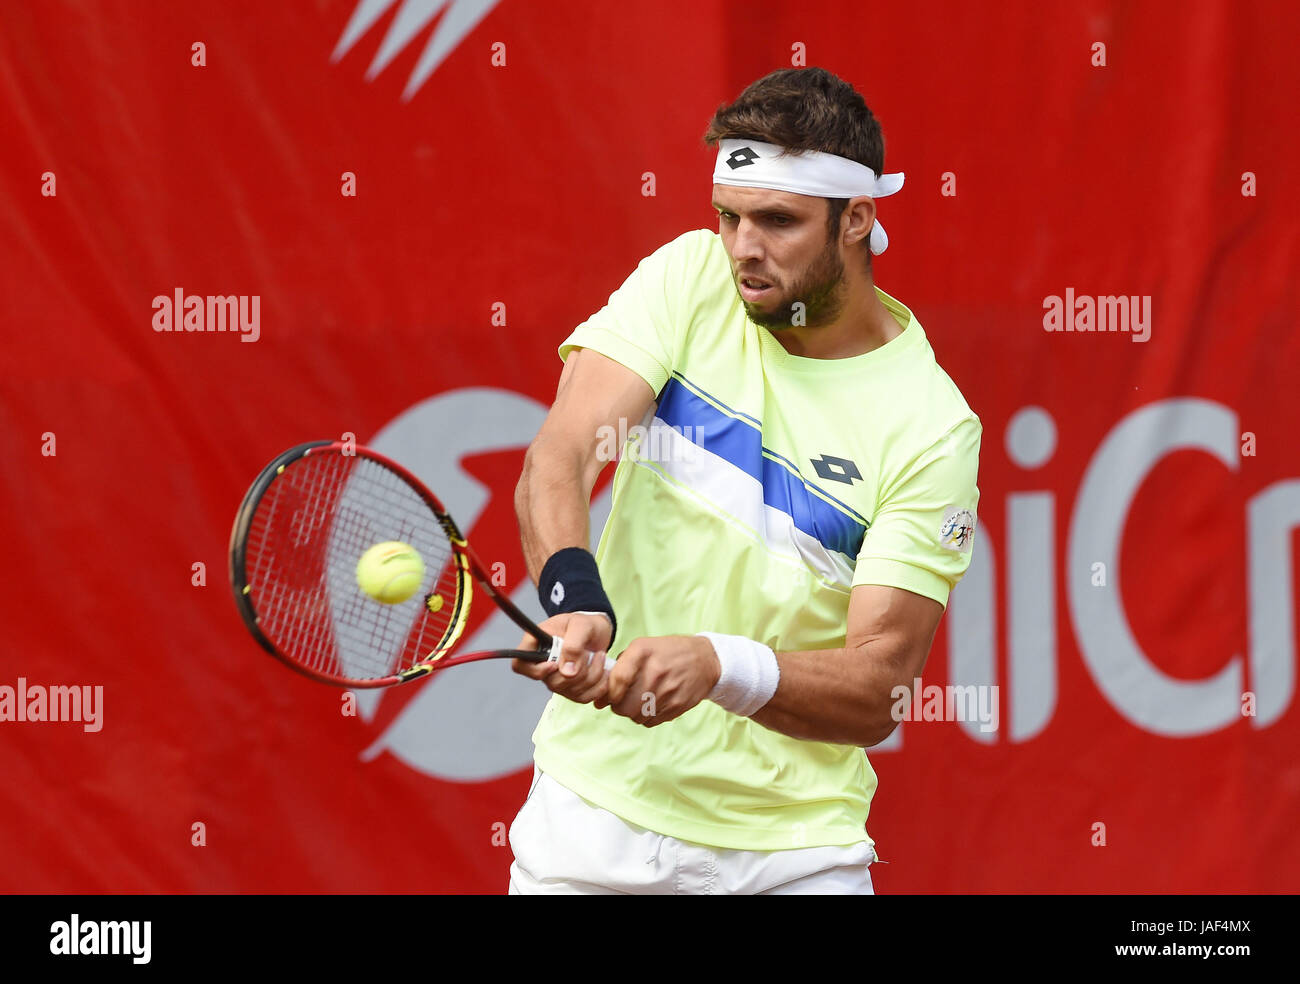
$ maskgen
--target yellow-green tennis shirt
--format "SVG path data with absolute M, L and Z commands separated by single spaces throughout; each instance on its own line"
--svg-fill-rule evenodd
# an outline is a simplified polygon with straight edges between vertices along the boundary
M 574 330 L 559 353 L 590 347 L 632 369 L 659 395 L 645 433 L 635 428 L 615 473 L 612 508 L 596 554 L 603 582 L 619 619 L 612 656 L 637 637 L 713 631 L 756 639 L 779 652 L 843 647 L 850 590 L 857 584 L 892 585 L 947 603 L 949 592 L 968 568 L 978 497 L 976 482 L 981 425 L 937 361 L 920 325 L 906 307 L 880 291 L 879 297 L 905 330 L 886 344 L 858 357 L 834 360 L 795 357 L 745 315 L 719 235 L 703 229 L 685 233 L 644 259 L 602 310 Z M 553 696 L 533 736 L 538 766 L 581 797 L 635 824 L 678 839 L 729 849 L 769 850 L 861 843 L 877 778 L 862 748 L 791 738 L 705 701 L 672 722 L 648 729 L 610 712 Z

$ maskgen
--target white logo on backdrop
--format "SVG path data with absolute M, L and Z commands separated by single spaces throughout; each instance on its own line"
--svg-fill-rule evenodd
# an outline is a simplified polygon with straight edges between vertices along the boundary
M 1252 729 L 1269 728 L 1290 709 L 1295 691 L 1296 631 L 1291 541 L 1300 520 L 1300 478 L 1284 479 L 1258 491 L 1246 501 L 1245 598 L 1249 630 L 1245 653 L 1223 652 L 1220 670 L 1200 680 L 1177 679 L 1154 663 L 1133 634 L 1126 607 L 1140 604 L 1143 593 L 1179 591 L 1179 571 L 1170 570 L 1165 583 L 1121 591 L 1120 555 L 1123 532 L 1138 493 L 1151 472 L 1171 453 L 1191 449 L 1210 456 L 1231 472 L 1240 469 L 1240 422 L 1231 408 L 1209 400 L 1176 397 L 1138 407 L 1114 424 L 1092 455 L 1072 502 L 1067 542 L 1059 553 L 1055 535 L 1057 494 L 1046 490 L 1017 491 L 1006 496 L 1006 566 L 1000 579 L 994 539 L 984 534 L 964 579 L 953 592 L 947 615 L 950 682 L 962 685 L 1010 685 L 1009 740 L 1015 744 L 1036 737 L 1051 723 L 1058 702 L 1057 557 L 1064 554 L 1064 593 L 1081 658 L 1099 692 L 1122 718 L 1147 733 L 1168 737 L 1190 737 L 1212 733 L 1243 721 L 1242 700 L 1247 689 L 1256 696 L 1255 713 L 1247 718 Z M 1030 472 L 1049 461 L 1056 448 L 1056 424 L 1043 408 L 1025 407 L 1012 417 L 1006 432 L 1008 456 L 1021 468 Z M 998 585 L 1006 587 L 1007 641 L 1006 680 L 997 679 Z M 984 743 L 999 740 L 963 724 L 970 738 Z M 1235 568 L 1243 558 L 1224 557 L 1221 562 Z M 901 742 L 901 725 L 889 741 Z
M 403 92 L 403 101 L 409 101 L 442 62 L 488 13 L 498 4 L 501 0 L 402 0 L 401 5 L 366 73 L 367 82 L 373 80 L 424 30 L 440 11 L 446 8 L 412 73 Z M 342 34 L 330 60 L 337 63 L 356 43 L 399 0 L 360 0 Z

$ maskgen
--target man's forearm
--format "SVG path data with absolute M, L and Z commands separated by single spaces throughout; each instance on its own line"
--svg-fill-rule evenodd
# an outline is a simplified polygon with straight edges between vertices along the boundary
M 777 653 L 780 680 L 776 693 L 751 719 L 773 730 L 799 739 L 869 747 L 887 738 L 897 724 L 891 713 L 895 702 L 892 693 L 901 676 L 898 668 L 864 649 L 838 649 L 817 651 Z M 910 676 L 904 681 L 910 686 Z
M 536 582 L 547 559 L 561 549 L 575 546 L 589 549 L 589 500 L 592 483 L 587 483 L 581 458 L 548 451 L 544 439 L 538 437 L 529 448 L 515 494 L 515 505 L 524 556 L 530 578 Z

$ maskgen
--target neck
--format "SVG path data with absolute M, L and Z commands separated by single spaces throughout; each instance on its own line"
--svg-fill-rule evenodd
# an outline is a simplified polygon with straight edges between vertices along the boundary
M 847 294 L 844 305 L 834 320 L 821 325 L 791 327 L 772 332 L 773 336 L 791 356 L 820 359 L 844 359 L 864 354 L 882 346 L 902 333 L 903 329 L 878 297 L 871 274 L 864 273 L 854 277 L 846 277 L 845 287 Z

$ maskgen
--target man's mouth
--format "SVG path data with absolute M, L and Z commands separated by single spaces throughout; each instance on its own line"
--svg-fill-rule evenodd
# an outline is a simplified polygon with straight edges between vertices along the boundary
M 742 296 L 745 300 L 755 300 L 760 298 L 773 288 L 771 282 L 755 277 L 741 277 L 738 282 Z

